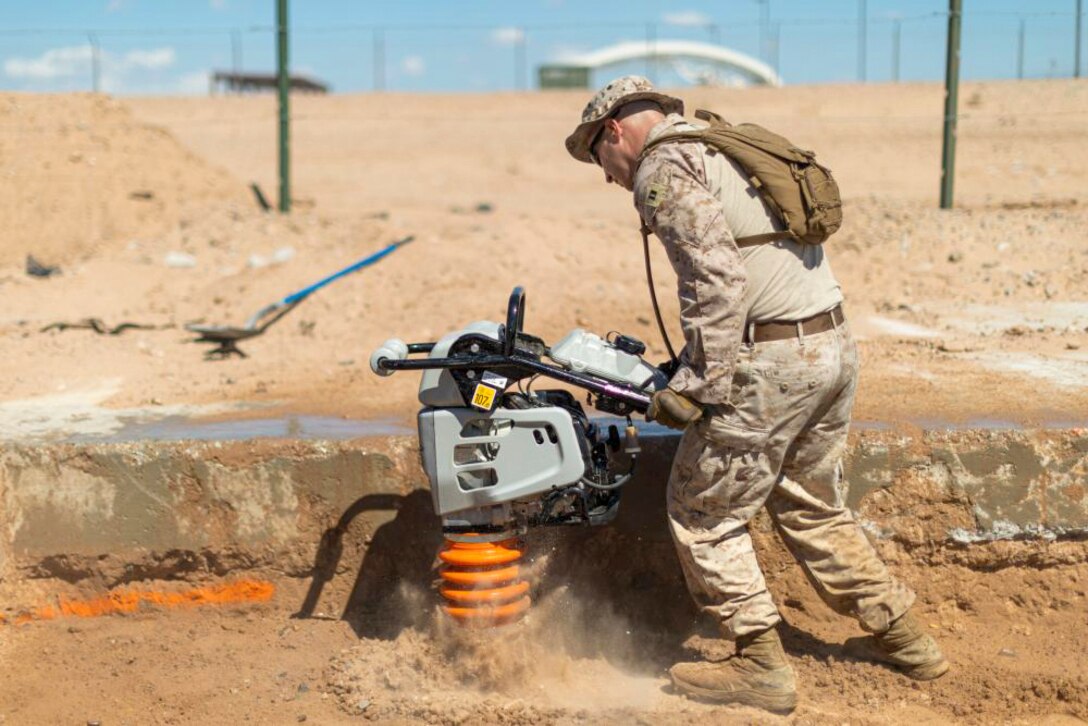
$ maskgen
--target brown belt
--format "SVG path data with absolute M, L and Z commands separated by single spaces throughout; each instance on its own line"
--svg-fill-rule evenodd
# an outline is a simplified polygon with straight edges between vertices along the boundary
M 829 331 L 843 324 L 846 320 L 840 304 L 831 310 L 800 321 L 781 321 L 751 324 L 746 327 L 743 337 L 744 343 L 758 343 L 796 338 Z

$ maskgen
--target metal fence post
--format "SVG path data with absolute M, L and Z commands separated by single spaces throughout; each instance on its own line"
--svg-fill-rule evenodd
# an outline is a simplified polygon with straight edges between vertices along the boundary
M 950 0 L 947 36 L 946 71 L 944 119 L 940 200 L 940 209 L 951 209 L 953 205 L 953 190 L 957 120 L 962 0 Z
M 1018 42 L 1017 65 L 1017 76 L 1019 80 L 1023 80 L 1024 76 L 1025 43 L 1026 20 L 1021 18 L 1019 23 Z
M 522 28 L 518 28 L 515 40 L 515 44 L 514 51 L 515 55 L 514 62 L 514 90 L 524 90 L 528 87 L 525 79 L 526 57 L 526 31 Z
M 647 53 L 646 64 L 646 74 L 648 79 L 653 83 L 657 84 L 656 73 L 657 64 L 656 61 L 656 25 L 652 22 L 648 22 L 646 28 L 646 49 Z
M 719 25 L 715 23 L 708 23 L 706 27 L 708 35 L 708 39 L 711 44 L 721 46 L 721 30 Z
M 781 22 L 776 22 L 771 25 L 770 37 L 771 55 L 771 65 L 776 74 L 781 76 L 780 63 L 780 50 Z
M 380 27 L 373 30 L 372 42 L 373 48 L 373 85 L 374 91 L 379 92 L 384 91 L 385 87 L 385 56 L 384 33 Z
M 867 53 L 867 15 L 866 0 L 859 0 L 858 33 L 858 79 L 861 83 L 866 81 Z
M 230 34 L 231 44 L 232 70 L 235 75 L 240 75 L 242 68 L 242 38 L 240 29 L 233 29 Z
M 1076 0 L 1075 25 L 1075 44 L 1074 75 L 1075 78 L 1080 78 L 1081 60 L 1081 44 L 1082 22 L 1082 0 Z
M 763 61 L 769 61 L 769 36 L 770 0 L 755 0 L 760 6 L 760 56 Z
M 101 67 L 100 48 L 97 36 L 93 33 L 89 33 L 88 37 L 91 48 L 92 91 L 99 94 L 101 85 Z
M 286 213 L 290 211 L 289 110 L 289 100 L 288 25 L 287 0 L 277 0 L 277 67 L 279 111 L 279 212 Z
M 896 18 L 893 22 L 892 53 L 892 81 L 896 83 L 900 82 L 901 41 L 901 19 Z

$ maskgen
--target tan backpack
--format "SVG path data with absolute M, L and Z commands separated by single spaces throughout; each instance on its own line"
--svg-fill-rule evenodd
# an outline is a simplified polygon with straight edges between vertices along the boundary
M 742 167 L 749 176 L 748 180 L 786 227 L 786 231 L 751 236 L 737 239 L 738 246 L 746 246 L 790 238 L 808 244 L 821 244 L 842 225 L 841 199 L 838 187 L 829 169 L 816 162 L 814 153 L 797 147 L 785 138 L 754 124 L 732 125 L 716 114 L 705 110 L 696 110 L 695 117 L 710 123 L 706 128 L 665 135 L 645 145 L 639 160 L 643 159 L 650 150 L 661 144 L 685 141 L 699 141 L 719 150 Z

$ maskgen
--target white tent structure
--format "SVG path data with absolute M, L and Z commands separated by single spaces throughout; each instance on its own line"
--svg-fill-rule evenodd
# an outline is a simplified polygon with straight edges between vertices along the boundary
M 597 70 L 633 61 L 650 59 L 667 64 L 688 82 L 700 85 L 729 85 L 738 86 L 759 85 L 782 86 L 782 80 L 771 66 L 752 57 L 719 45 L 683 40 L 654 40 L 650 41 L 627 41 L 586 53 L 566 57 L 549 67 Z

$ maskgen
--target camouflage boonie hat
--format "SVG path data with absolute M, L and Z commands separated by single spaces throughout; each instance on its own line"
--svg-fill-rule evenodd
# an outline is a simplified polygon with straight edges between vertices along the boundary
M 593 163 L 589 150 L 590 143 L 604 121 L 624 104 L 640 100 L 651 100 L 661 105 L 664 113 L 683 113 L 683 103 L 680 99 L 655 92 L 652 83 L 643 76 L 630 75 L 613 80 L 598 92 L 585 107 L 580 124 L 565 142 L 568 152 L 577 160 L 588 163 Z

